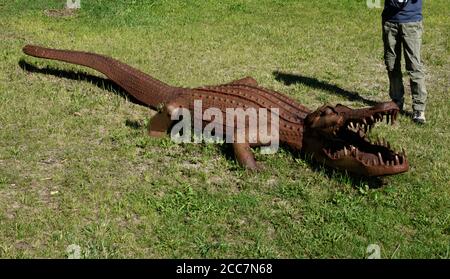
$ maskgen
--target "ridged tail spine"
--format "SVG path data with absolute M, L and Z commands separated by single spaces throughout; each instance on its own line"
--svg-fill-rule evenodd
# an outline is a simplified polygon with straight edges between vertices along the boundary
M 176 88 L 168 85 L 142 72 L 119 61 L 105 56 L 93 53 L 76 51 L 62 50 L 53 49 L 30 45 L 26 45 L 23 49 L 24 53 L 31 56 L 62 61 L 70 63 L 89 67 L 98 71 L 104 74 L 110 79 L 120 86 L 131 95 L 139 101 L 152 107 L 156 108 L 159 104 L 164 103 L 174 98 L 176 94 Z

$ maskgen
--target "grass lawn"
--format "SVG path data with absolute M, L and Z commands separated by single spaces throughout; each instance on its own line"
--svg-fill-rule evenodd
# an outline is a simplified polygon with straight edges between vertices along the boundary
M 449 258 L 450 248 L 450 80 L 450 6 L 447 0 L 424 1 L 425 30 L 422 56 L 426 65 L 429 96 L 426 127 L 418 127 L 406 116 L 401 116 L 397 126 L 379 125 L 370 135 L 387 137 L 395 147 L 406 147 L 411 167 L 409 172 L 379 180 L 357 179 L 340 172 L 329 171 L 283 149 L 274 155 L 256 155 L 265 168 L 260 173 L 249 173 L 224 154 L 225 146 L 206 144 L 176 144 L 168 140 L 147 137 L 146 126 L 153 112 L 128 100 L 120 89 L 110 83 L 94 70 L 58 62 L 27 57 L 20 49 L 29 43 L 58 48 L 92 51 L 114 57 L 172 85 L 188 87 L 222 83 L 250 75 L 262 85 L 293 97 L 312 109 L 326 103 L 363 107 L 377 101 L 389 101 L 382 49 L 380 9 L 367 9 L 365 0 L 283 0 L 127 1 L 81 0 L 82 9 L 70 16 L 57 11 L 65 1 L 2 0 L 0 4 L 0 258 L 63 258 L 68 256 L 67 247 L 72 244 L 80 246 L 82 258 L 365 258 L 368 245 L 379 244 L 382 258 Z M 411 99 L 408 91 L 406 110 L 411 110 Z

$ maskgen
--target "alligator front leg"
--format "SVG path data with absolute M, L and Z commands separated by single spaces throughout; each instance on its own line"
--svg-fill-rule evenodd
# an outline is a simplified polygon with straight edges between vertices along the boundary
M 258 168 L 257 164 L 255 160 L 254 156 L 249 144 L 247 143 L 234 143 L 232 144 L 235 156 L 236 159 L 239 164 L 244 167 L 251 170 L 257 170 Z
M 159 111 L 159 112 L 152 117 L 149 124 L 148 131 L 150 136 L 159 138 L 166 136 L 174 121 L 172 118 L 172 114 L 177 110 L 175 109 L 180 109 L 186 106 L 189 102 L 186 98 L 180 97 L 171 101 L 163 106 Z
M 168 110 L 167 106 L 165 106 L 162 110 L 152 117 L 150 121 L 148 131 L 150 136 L 160 138 L 166 136 L 168 131 L 170 128 L 172 124 L 171 114 Z

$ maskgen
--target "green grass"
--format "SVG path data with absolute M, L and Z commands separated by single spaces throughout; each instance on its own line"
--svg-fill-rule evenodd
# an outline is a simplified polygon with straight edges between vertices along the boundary
M 387 81 L 382 54 L 380 11 L 367 9 L 363 0 L 282 1 L 268 0 L 234 1 L 120 1 L 82 0 L 82 10 L 72 17 L 48 16 L 45 10 L 62 8 L 64 1 L 3 0 L 0 8 L 0 258 L 67 258 L 66 248 L 72 244 L 80 245 L 82 257 L 93 258 L 235 258 L 365 258 L 368 244 L 379 244 L 382 258 L 449 258 L 450 242 L 450 140 L 449 118 L 450 7 L 447 0 L 426 1 L 423 58 L 426 65 L 429 100 L 426 127 L 417 127 L 407 116 L 401 116 L 397 126 L 379 125 L 371 135 L 387 136 L 396 147 L 404 146 L 408 152 L 411 168 L 408 173 L 385 178 L 383 187 L 374 189 L 370 180 L 353 179 L 343 173 L 326 171 L 284 150 L 271 156 L 256 155 L 265 168 L 260 173 L 247 173 L 223 154 L 224 147 L 216 145 L 177 145 L 168 140 L 148 138 L 145 127 L 152 112 L 127 100 L 107 84 L 102 88 L 90 82 L 23 70 L 18 63 L 22 60 L 36 67 L 101 75 L 95 71 L 72 65 L 26 57 L 21 51 L 24 44 L 31 43 L 58 48 L 92 51 L 112 56 L 138 68 L 170 84 L 187 87 L 222 83 L 248 75 L 255 77 L 264 86 L 284 93 L 315 109 L 325 102 L 360 107 L 368 105 L 364 100 L 388 101 Z M 315 79 L 316 83 L 296 83 L 288 85 L 275 79 L 274 70 Z M 356 93 L 363 97 L 354 99 L 335 93 L 339 90 Z

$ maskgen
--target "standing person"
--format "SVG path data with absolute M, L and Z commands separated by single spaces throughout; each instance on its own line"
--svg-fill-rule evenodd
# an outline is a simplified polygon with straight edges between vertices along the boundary
M 391 98 L 399 107 L 402 111 L 404 102 L 404 88 L 402 79 L 401 60 L 402 45 L 404 54 L 406 69 L 409 75 L 412 98 L 413 117 L 413 121 L 420 124 L 426 123 L 425 114 L 427 95 L 424 72 L 420 54 L 423 29 L 422 0 L 385 0 L 385 6 L 382 15 L 383 30 L 384 56 L 390 83 L 389 94 Z

